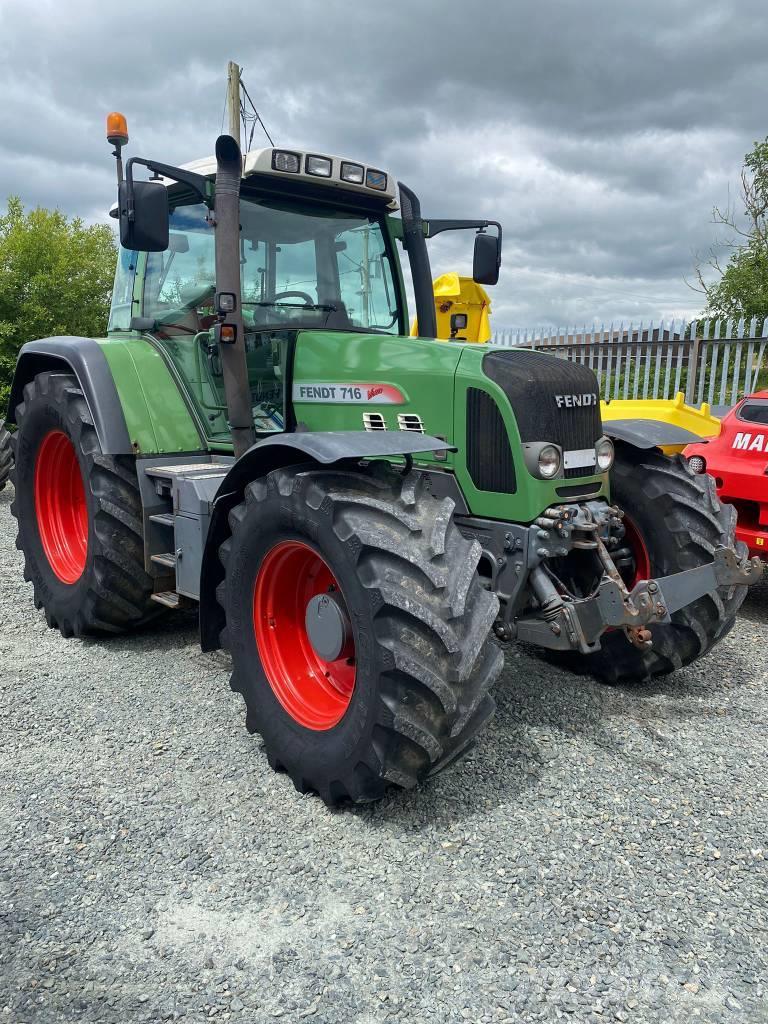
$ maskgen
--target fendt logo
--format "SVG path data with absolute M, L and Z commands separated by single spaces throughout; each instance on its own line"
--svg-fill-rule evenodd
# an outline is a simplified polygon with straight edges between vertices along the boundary
M 599 402 L 599 396 L 594 393 L 584 393 L 582 394 L 556 394 L 554 397 L 558 408 L 589 407 L 597 406 Z
M 746 451 L 754 451 L 761 452 L 768 451 L 768 435 L 760 434 L 753 435 L 746 432 L 737 432 L 731 448 Z

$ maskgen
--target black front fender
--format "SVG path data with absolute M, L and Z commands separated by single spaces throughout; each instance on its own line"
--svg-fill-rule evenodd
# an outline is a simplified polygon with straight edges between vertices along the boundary
M 28 342 L 20 349 L 10 393 L 7 421 L 15 424 L 15 409 L 23 400 L 24 387 L 39 373 L 47 371 L 58 373 L 72 373 L 77 379 L 90 412 L 103 454 L 108 455 L 129 454 L 133 451 L 120 400 L 109 365 L 100 345 L 94 339 L 64 336 Z
M 322 466 L 369 458 L 413 456 L 419 453 L 456 450 L 444 440 L 415 432 L 396 431 L 368 432 L 364 431 L 330 432 L 298 431 L 294 433 L 277 434 L 259 441 L 244 453 L 229 471 L 219 487 L 214 503 L 203 555 L 200 584 L 200 641 L 203 652 L 220 648 L 220 633 L 224 626 L 223 611 L 216 599 L 216 590 L 223 579 L 223 571 L 218 553 L 220 546 L 229 534 L 228 515 L 232 508 L 241 501 L 247 484 L 274 470 L 288 466 L 311 463 Z
M 678 426 L 662 421 L 646 419 L 617 419 L 603 421 L 603 432 L 614 440 L 622 441 L 640 449 L 648 449 L 668 445 L 677 445 L 684 446 L 702 440 L 700 436 Z

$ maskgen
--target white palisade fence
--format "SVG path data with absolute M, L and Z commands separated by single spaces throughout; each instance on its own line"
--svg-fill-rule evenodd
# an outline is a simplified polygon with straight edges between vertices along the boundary
M 730 407 L 742 396 L 761 387 L 768 387 L 768 318 L 761 323 L 754 317 L 751 321 L 717 319 L 688 322 L 683 320 L 561 328 L 505 329 L 494 331 L 493 344 L 539 350 L 589 366 L 597 374 L 603 399 L 670 398 L 682 390 L 691 405 L 706 402 L 715 407 Z

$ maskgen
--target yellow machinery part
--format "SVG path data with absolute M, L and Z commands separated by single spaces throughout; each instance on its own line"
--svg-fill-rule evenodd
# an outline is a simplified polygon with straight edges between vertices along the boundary
M 490 318 L 491 302 L 487 292 L 470 277 L 462 277 L 452 271 L 436 278 L 433 283 L 437 324 L 437 339 L 454 341 L 485 343 L 491 340 Z M 467 316 L 466 327 L 452 330 L 451 319 L 455 314 Z M 411 330 L 411 336 L 418 336 L 418 321 L 414 319 Z
M 720 420 L 711 414 L 711 406 L 707 403 L 703 403 L 700 409 L 685 404 L 685 395 L 679 391 L 673 400 L 657 399 L 624 399 L 601 402 L 601 414 L 604 422 L 617 419 L 643 419 L 659 421 L 671 424 L 686 430 L 702 438 L 718 436 L 721 428 Z M 682 452 L 686 445 L 661 445 L 663 453 L 670 455 Z

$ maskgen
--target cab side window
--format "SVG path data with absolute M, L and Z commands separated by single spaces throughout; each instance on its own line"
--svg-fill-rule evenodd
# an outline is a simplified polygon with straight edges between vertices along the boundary
M 133 311 L 133 292 L 138 253 L 120 247 L 117 263 L 113 289 L 108 331 L 129 329 Z
M 170 244 L 167 252 L 149 253 L 144 288 L 144 315 L 161 321 L 174 320 L 173 314 L 196 310 L 212 305 L 215 288 L 213 229 L 207 221 L 207 208 L 203 203 L 174 209 L 171 219 Z
M 398 327 L 397 303 L 391 268 L 387 254 L 382 233 L 378 225 L 363 224 L 341 231 L 336 238 L 335 245 L 340 295 L 353 326 L 397 333 Z
M 738 413 L 739 419 L 748 422 L 764 425 L 768 425 L 768 401 L 762 402 L 746 402 Z

